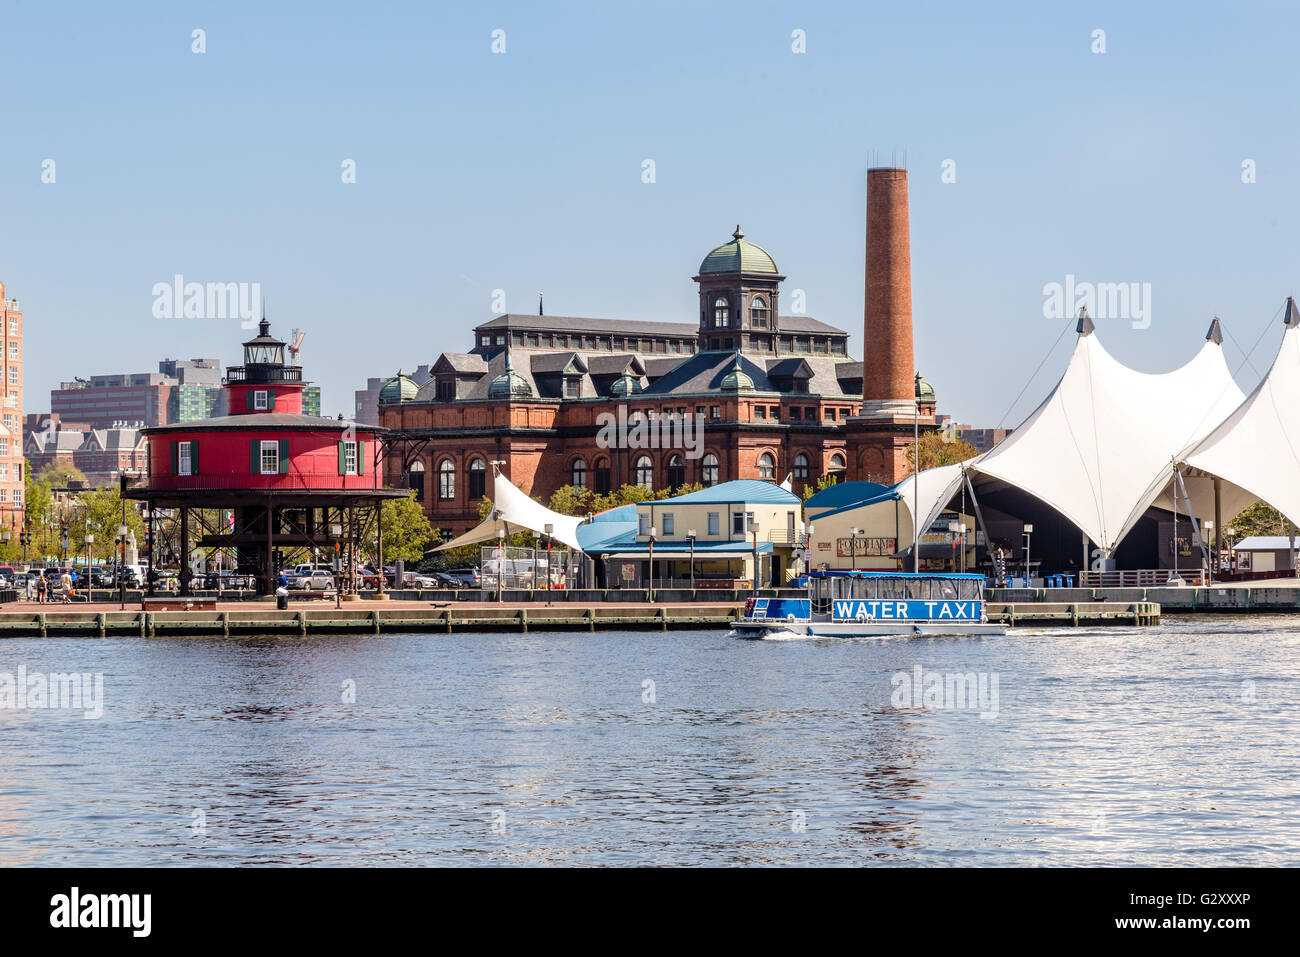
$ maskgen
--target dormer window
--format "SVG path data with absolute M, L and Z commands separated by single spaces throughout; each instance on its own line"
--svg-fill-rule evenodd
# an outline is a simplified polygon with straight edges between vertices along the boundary
M 761 327 L 767 326 L 769 312 L 767 302 L 761 297 L 757 296 L 752 300 L 751 309 L 751 318 L 753 325 Z
M 729 322 L 729 311 L 727 299 L 723 297 L 720 297 L 715 300 L 714 307 L 714 322 L 715 328 L 724 328 L 728 326 Z

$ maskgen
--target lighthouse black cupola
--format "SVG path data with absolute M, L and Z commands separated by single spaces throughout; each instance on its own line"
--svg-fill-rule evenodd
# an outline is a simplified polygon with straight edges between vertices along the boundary
M 231 413 L 282 412 L 300 413 L 302 409 L 302 392 L 304 385 L 301 366 L 285 364 L 286 343 L 271 335 L 269 321 L 264 317 L 259 324 L 257 336 L 243 343 L 243 365 L 229 367 L 227 371 L 226 386 L 229 393 Z

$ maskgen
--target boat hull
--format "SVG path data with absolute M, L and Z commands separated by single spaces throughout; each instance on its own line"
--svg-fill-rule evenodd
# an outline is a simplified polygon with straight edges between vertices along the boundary
M 1005 635 L 1008 629 L 1005 625 L 986 622 L 902 622 L 866 621 L 822 622 L 752 619 L 739 619 L 732 622 L 732 634 L 740 638 L 761 639 L 779 636 L 818 638 L 849 638 L 984 635 Z

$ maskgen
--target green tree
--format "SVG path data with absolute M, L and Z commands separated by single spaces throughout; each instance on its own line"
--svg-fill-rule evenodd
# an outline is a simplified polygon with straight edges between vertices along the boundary
M 947 437 L 945 432 L 933 431 L 920 434 L 920 466 L 922 470 L 958 463 L 977 456 L 979 452 L 971 443 L 956 437 Z M 907 447 L 907 460 L 910 467 L 914 467 L 916 459 L 916 443 L 909 443 Z
M 89 551 L 93 558 L 107 560 L 114 556 L 116 547 L 114 543 L 123 520 L 123 503 L 118 486 L 114 484 L 103 488 L 79 492 L 77 500 L 79 505 L 72 509 L 68 533 L 70 550 L 75 549 L 73 557 L 84 557 L 86 553 L 86 537 L 89 533 L 95 537 Z M 134 533 L 137 546 L 142 549 L 145 545 L 143 523 L 138 509 L 133 502 L 127 501 L 125 511 L 125 523 L 129 531 Z
M 422 560 L 427 548 L 437 544 L 440 539 L 412 492 L 404 498 L 384 500 L 380 508 L 380 521 L 382 525 L 384 559 L 387 564 L 401 559 L 408 564 Z M 361 538 L 363 551 L 372 557 L 377 555 L 378 543 L 373 516 L 363 529 Z
M 87 480 L 84 474 L 70 462 L 52 462 L 41 471 L 40 477 L 49 488 L 66 488 L 75 483 L 87 484 Z
M 836 484 L 837 480 L 836 476 L 829 474 L 823 474 L 814 485 L 810 483 L 805 483 L 802 495 L 802 499 L 805 503 L 815 494 Z
M 572 485 L 566 485 L 555 491 L 552 495 L 549 502 L 549 508 L 553 511 L 563 515 L 578 516 L 586 515 L 590 510 L 594 494 L 589 488 L 578 488 Z
M 1239 513 L 1226 526 L 1233 528 L 1233 540 L 1238 541 L 1245 537 L 1255 535 L 1288 535 L 1287 521 L 1277 510 L 1262 501 L 1248 507 Z

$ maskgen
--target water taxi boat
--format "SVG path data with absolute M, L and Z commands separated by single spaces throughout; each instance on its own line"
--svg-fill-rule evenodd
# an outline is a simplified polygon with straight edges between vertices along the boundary
M 1006 626 L 989 622 L 984 612 L 984 576 L 978 574 L 847 571 L 815 571 L 808 576 L 807 597 L 789 598 L 752 598 L 747 601 L 743 616 L 732 622 L 733 635 L 744 638 L 845 637 L 877 637 L 931 635 L 1005 635 Z

